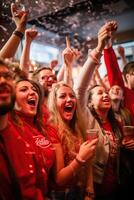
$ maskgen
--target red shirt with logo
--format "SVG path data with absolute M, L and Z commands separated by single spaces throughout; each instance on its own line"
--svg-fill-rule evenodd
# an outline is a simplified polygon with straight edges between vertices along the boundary
M 47 190 L 46 185 L 47 176 L 46 175 L 42 176 L 43 172 L 37 170 L 39 169 L 41 164 L 39 160 L 38 150 L 36 149 L 34 144 L 33 142 L 29 142 L 24 139 L 15 127 L 10 122 L 8 126 L 8 127 L 2 131 L 0 131 L 0 199 L 9 200 L 15 200 L 20 199 L 24 200 L 28 199 L 37 200 L 44 200 L 45 198 L 45 191 Z M 44 188 L 42 188 L 40 183 L 41 181 Z M 40 180 L 38 180 L 38 173 L 40 176 Z
M 6 154 L 10 157 L 10 161 L 12 165 L 12 168 L 15 173 L 17 182 L 20 188 L 21 194 L 21 198 L 28 199 L 38 199 L 42 200 L 47 195 L 48 189 L 48 179 L 50 171 L 52 168 L 55 161 L 55 153 L 52 144 L 49 139 L 49 135 L 56 135 L 55 129 L 48 124 L 45 129 L 47 135 L 45 136 L 39 132 L 34 124 L 32 119 L 21 114 L 22 113 L 16 112 L 22 122 L 22 126 L 18 125 L 13 122 L 11 117 L 9 118 L 10 124 L 7 129 L 3 130 L 1 136 L 2 134 L 2 141 L 5 141 L 0 146 L 2 150 L 6 152 L 5 148 L 7 148 L 7 152 Z M 8 171 L 6 162 L 3 162 L 5 166 L 0 165 L 1 172 L 5 171 L 7 174 L 4 176 L 9 178 L 9 186 L 12 181 L 9 175 L 8 177 L 9 172 Z M 3 187 L 5 182 L 2 182 Z M 37 197 L 39 192 L 39 198 Z M 7 190 L 9 189 L 7 185 Z M 8 198 L 11 199 L 13 198 Z

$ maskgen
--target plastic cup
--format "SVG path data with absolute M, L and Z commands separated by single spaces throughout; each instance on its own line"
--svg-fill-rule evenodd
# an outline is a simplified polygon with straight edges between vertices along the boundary
M 94 139 L 98 138 L 98 136 L 99 130 L 97 129 L 87 129 L 86 132 L 86 139 L 90 142 Z
M 23 14 L 27 13 L 27 11 L 24 4 L 20 3 L 17 1 L 16 0 L 15 7 L 15 17 L 17 17 L 21 18 Z
M 134 136 L 134 126 L 123 126 L 123 136 L 126 140 L 126 137 L 128 139 L 132 139 Z

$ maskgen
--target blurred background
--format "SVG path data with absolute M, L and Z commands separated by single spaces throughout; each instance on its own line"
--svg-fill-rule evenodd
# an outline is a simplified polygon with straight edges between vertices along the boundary
M 80 59 L 80 63 L 83 63 L 87 55 L 88 49 L 91 49 L 95 47 L 97 40 L 97 31 L 106 21 L 111 20 L 115 20 L 119 23 L 119 27 L 114 39 L 114 48 L 117 54 L 118 59 L 120 63 L 120 59 L 116 50 L 119 45 L 124 47 L 126 56 L 129 61 L 134 60 L 134 1 L 130 0 L 20 0 L 20 3 L 24 4 L 26 10 L 29 10 L 29 14 L 27 27 L 36 26 L 39 32 L 39 35 L 33 43 L 31 48 L 30 57 L 33 62 L 37 62 L 47 64 L 53 59 L 58 59 L 59 65 L 58 63 L 57 70 L 58 70 L 62 63 L 61 53 L 65 46 L 65 37 L 67 34 L 70 38 L 72 46 L 79 49 L 83 53 Z M 12 20 L 11 16 L 10 7 L 11 3 L 16 1 L 10 0 L 0 0 L 0 49 L 3 46 L 10 36 L 15 28 L 14 22 Z M 19 59 L 22 51 L 23 45 L 23 40 L 20 45 L 16 54 L 16 59 Z M 101 66 L 100 71 L 102 77 L 105 73 L 105 68 Z M 102 61 L 102 65 L 104 65 L 103 60 Z

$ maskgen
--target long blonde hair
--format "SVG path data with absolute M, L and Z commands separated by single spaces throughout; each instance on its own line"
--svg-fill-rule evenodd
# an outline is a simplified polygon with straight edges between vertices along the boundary
M 79 104 L 78 100 L 76 99 L 77 101 L 76 110 L 69 126 L 62 118 L 58 110 L 57 105 L 57 91 L 60 87 L 64 86 L 70 88 L 73 92 L 75 96 L 75 94 L 72 88 L 68 85 L 62 82 L 59 83 L 55 84 L 54 85 L 49 95 L 48 102 L 48 108 L 50 112 L 50 122 L 54 124 L 58 128 L 59 136 L 60 139 L 62 144 L 66 144 L 68 149 L 71 150 L 73 150 L 73 148 L 75 145 L 71 139 L 71 136 L 74 135 L 78 137 L 84 141 L 85 139 L 85 132 L 86 128 L 84 120 L 82 114 Z

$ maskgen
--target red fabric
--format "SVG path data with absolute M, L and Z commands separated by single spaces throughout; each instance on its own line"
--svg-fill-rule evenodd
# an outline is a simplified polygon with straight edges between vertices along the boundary
M 58 134 L 58 130 L 53 126 L 48 123 L 46 123 L 44 127 L 45 127 L 46 133 L 49 139 L 52 143 L 52 144 L 56 144 L 61 142 L 60 141 Z
M 53 135 L 53 136 L 57 142 L 56 137 L 57 133 L 55 129 L 48 124 L 47 124 L 45 129 L 46 133 L 46 137 L 39 132 L 35 126 L 32 118 L 23 116 L 20 112 L 16 112 L 23 123 L 22 127 L 18 126 L 13 122 L 11 117 L 9 117 L 10 125 L 7 129 L 4 130 L 1 134 L 4 139 L 6 147 L 5 152 L 7 148 L 7 155 L 9 156 L 18 180 L 22 195 L 22 199 L 31 200 L 43 200 L 45 195 L 47 194 L 48 188 L 48 179 L 49 173 L 55 161 L 55 154 L 54 149 L 50 141 L 49 137 Z M 5 161 L 0 166 L 0 172 L 4 173 L 8 183 L 2 184 L 9 185 L 11 181 L 7 171 Z M 8 199 L 12 200 L 12 195 L 10 195 Z M 2 145 L 0 148 L 4 148 Z M 7 186 L 7 191 L 9 189 Z
M 39 171 L 38 177 L 39 183 L 44 192 L 47 192 L 47 187 L 48 177 L 50 170 L 52 167 L 55 161 L 55 156 L 54 149 L 51 142 L 50 141 L 50 135 L 54 134 L 56 135 L 56 132 L 54 128 L 53 128 L 47 123 L 45 130 L 46 137 L 47 136 L 48 136 L 47 138 L 38 131 L 34 123 L 33 124 L 33 119 L 32 119 L 29 117 L 24 116 L 22 113 L 17 112 L 18 116 L 20 117 L 23 122 L 23 128 L 24 130 L 23 137 L 28 143 L 33 142 L 34 142 L 34 146 L 36 144 L 37 153 L 39 157 L 38 162 L 39 160 L 40 166 L 38 169 L 40 168 L 41 170 L 41 174 Z M 32 137 L 34 139 L 31 141 Z M 18 128 L 18 126 L 15 127 Z M 44 178 L 44 180 L 41 179 Z M 56 136 L 54 137 L 56 138 Z M 43 184 L 44 182 L 44 186 Z
M 104 49 L 104 58 L 107 70 L 107 72 L 109 80 L 111 86 L 115 85 L 119 85 L 123 89 L 124 93 L 124 105 L 131 113 L 132 119 L 132 123 L 134 126 L 134 91 L 129 89 L 128 88 L 124 86 L 123 77 L 122 79 L 122 74 L 119 67 L 116 56 L 113 49 L 112 48 L 112 47 L 108 49 Z
M 45 125 L 47 123 L 50 116 L 49 110 L 48 109 L 46 105 L 44 103 L 42 106 L 42 110 L 44 121 Z
M 19 188 L 20 186 L 21 197 L 17 199 L 28 200 L 43 200 L 45 199 L 43 195 L 44 191 L 40 187 L 38 183 L 37 176 L 38 161 L 39 157 L 38 153 L 36 151 L 34 143 L 31 142 L 30 144 L 26 142 L 17 130 L 11 123 L 6 129 L 0 132 L 0 151 L 4 150 L 5 154 L 8 155 L 8 159 L 9 159 L 13 169 L 18 182 Z M 11 179 L 11 173 L 8 171 L 8 167 L 3 155 L 0 152 L 0 199 L 11 200 L 15 200 L 15 195 L 11 188 L 11 182 L 13 182 Z M 45 182 L 44 177 L 42 177 L 42 182 Z M 44 190 L 46 189 L 45 187 Z
M 49 111 L 46 105 L 44 103 L 42 106 L 42 110 L 44 123 L 44 127 L 46 131 L 46 133 L 49 138 L 51 142 L 55 144 L 60 142 L 60 140 L 58 136 L 58 132 L 57 128 L 53 126 L 53 125 L 49 123 L 49 119 L 50 115 Z

